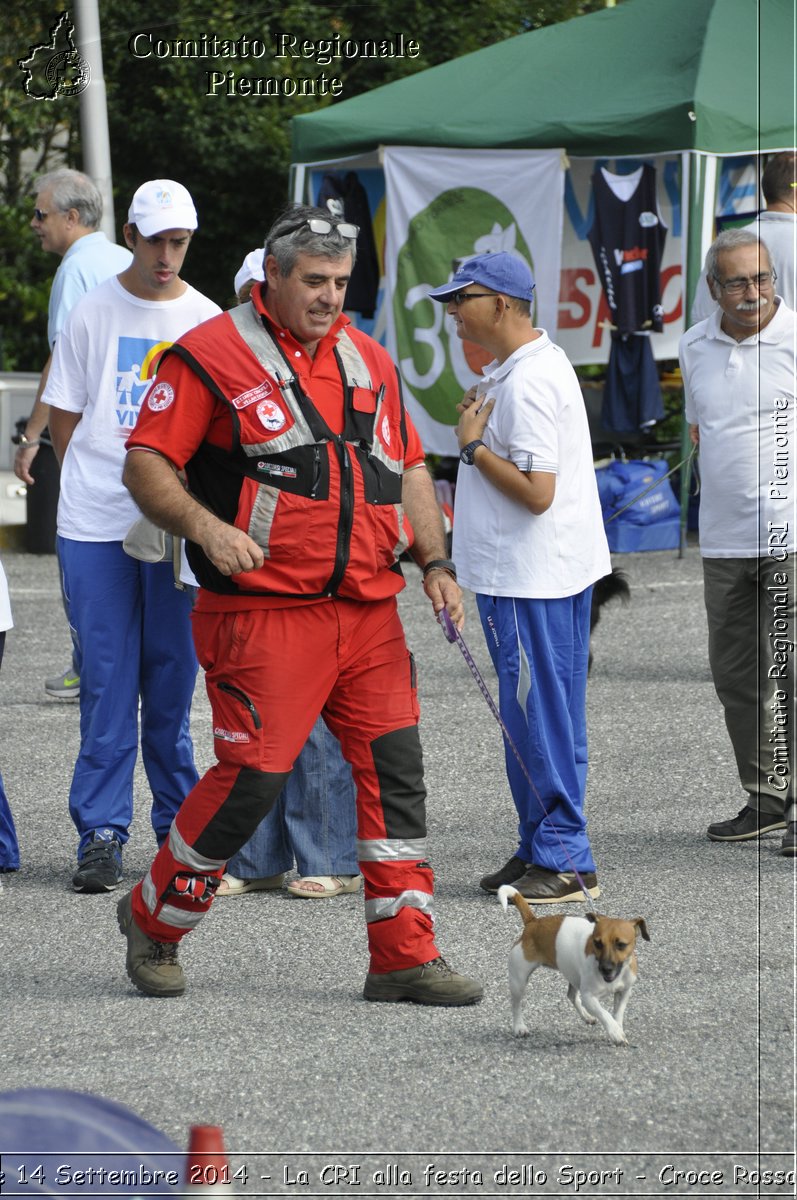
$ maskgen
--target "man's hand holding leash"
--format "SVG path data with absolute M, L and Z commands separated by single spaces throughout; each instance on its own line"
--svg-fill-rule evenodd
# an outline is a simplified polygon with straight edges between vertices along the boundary
M 436 616 L 445 608 L 457 629 L 463 629 L 465 616 L 462 600 L 462 592 L 455 578 L 450 572 L 448 568 L 438 567 L 430 568 L 428 564 L 423 576 L 423 584 L 426 594 L 432 602 L 434 612 Z

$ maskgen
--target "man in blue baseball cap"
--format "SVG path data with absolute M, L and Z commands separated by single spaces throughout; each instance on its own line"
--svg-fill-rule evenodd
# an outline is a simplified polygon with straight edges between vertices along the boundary
M 508 883 L 537 904 L 578 901 L 601 894 L 583 817 L 587 768 L 586 693 L 592 584 L 611 570 L 594 471 L 586 410 L 575 372 L 561 349 L 531 322 L 534 279 L 524 258 L 504 251 L 464 260 L 449 283 L 430 291 L 431 298 L 446 304 L 460 338 L 481 346 L 495 357 L 461 400 L 457 430 L 461 460 L 456 487 L 453 552 L 460 584 L 473 590 L 499 682 L 499 710 L 533 782 L 529 782 L 511 751 L 506 752 L 507 775 L 519 818 L 519 847 L 502 869 L 481 879 L 480 886 L 489 893 Z

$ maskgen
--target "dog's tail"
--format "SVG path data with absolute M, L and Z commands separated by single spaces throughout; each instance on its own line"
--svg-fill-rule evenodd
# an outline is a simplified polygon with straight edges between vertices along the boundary
M 631 593 L 626 574 L 618 568 L 613 568 L 611 573 L 597 580 L 593 586 L 592 598 L 593 602 L 593 627 L 597 620 L 598 610 L 604 605 L 617 598 L 624 604 L 628 604 Z
M 536 916 L 526 900 L 515 888 L 510 885 L 502 885 L 499 889 L 497 895 L 502 907 L 506 911 L 510 902 L 517 908 L 523 920 L 524 924 L 528 924 L 536 920 Z

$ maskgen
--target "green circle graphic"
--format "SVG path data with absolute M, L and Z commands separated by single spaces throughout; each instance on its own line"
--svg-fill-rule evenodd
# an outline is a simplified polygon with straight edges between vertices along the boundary
M 462 398 L 463 387 L 453 370 L 449 340 L 457 339 L 445 318 L 445 305 L 428 298 L 428 290 L 441 285 L 451 278 L 458 262 L 488 250 L 517 252 L 534 270 L 530 250 L 511 211 L 500 199 L 478 188 L 458 187 L 441 193 L 409 222 L 406 240 L 398 255 L 396 285 L 392 301 L 399 363 L 406 388 L 435 421 L 454 426 L 457 422 L 456 406 Z

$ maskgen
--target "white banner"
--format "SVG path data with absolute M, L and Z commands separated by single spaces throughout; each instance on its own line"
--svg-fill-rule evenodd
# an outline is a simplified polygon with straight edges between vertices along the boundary
M 519 255 L 530 265 L 536 282 L 534 323 L 556 338 L 564 188 L 563 152 L 559 151 L 454 150 L 428 147 L 389 147 L 384 150 L 387 219 L 386 272 L 388 305 L 387 346 L 400 368 L 408 408 L 428 453 L 456 455 L 456 405 L 490 356 L 470 343 L 460 342 L 444 305 L 428 299 L 428 290 L 449 281 L 459 260 L 489 251 L 505 251 Z

